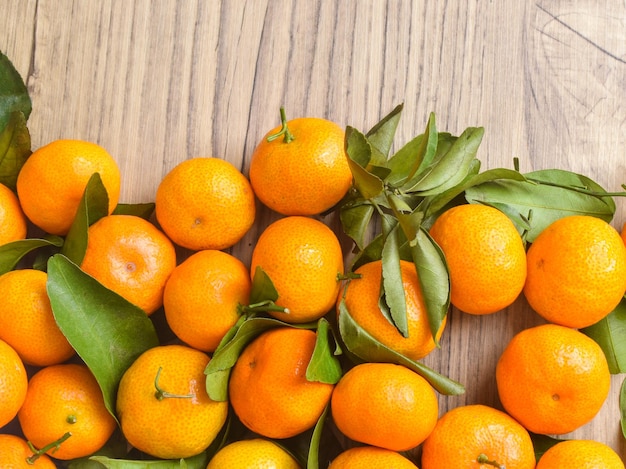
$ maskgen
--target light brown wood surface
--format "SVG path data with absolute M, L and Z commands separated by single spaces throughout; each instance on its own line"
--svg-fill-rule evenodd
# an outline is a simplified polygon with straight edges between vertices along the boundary
M 586 174 L 611 191 L 619 191 L 626 178 L 626 3 L 618 0 L 452 0 L 448 1 L 348 0 L 223 0 L 101 0 L 0 0 L 0 50 L 7 54 L 26 81 L 34 104 L 29 124 L 34 149 L 56 138 L 76 138 L 94 141 L 106 147 L 118 162 L 123 173 L 122 202 L 153 202 L 158 181 L 177 163 L 194 156 L 214 156 L 227 159 L 246 172 L 254 146 L 266 131 L 279 123 L 279 107 L 284 105 L 289 116 L 319 116 L 365 131 L 401 102 L 405 106 L 395 141 L 399 145 L 421 132 L 431 111 L 436 113 L 438 128 L 458 135 L 467 126 L 485 126 L 485 136 L 478 155 L 485 168 L 512 167 L 514 157 L 519 157 L 521 171 L 557 167 Z M 521 300 L 507 310 L 485 317 L 474 317 L 453 311 L 440 349 L 427 358 L 424 363 L 468 386 L 465 395 L 441 398 L 441 411 L 466 403 L 498 404 L 494 373 L 496 360 L 513 333 L 542 321 Z M 589 424 L 566 437 L 593 438 L 610 444 L 624 459 L 626 446 L 620 432 L 618 398 L 622 375 L 614 376 L 610 396 L 599 415 Z M 273 215 L 261 211 L 258 225 L 232 251 L 246 261 L 259 231 Z M 614 225 L 619 229 L 626 220 L 626 200 L 618 199 Z

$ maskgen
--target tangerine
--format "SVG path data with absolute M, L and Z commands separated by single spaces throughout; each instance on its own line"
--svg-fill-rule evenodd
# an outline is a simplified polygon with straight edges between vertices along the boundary
M 256 468 L 279 469 L 301 469 L 300 465 L 294 457 L 287 451 L 273 441 L 262 438 L 252 438 L 232 442 L 221 448 L 210 461 L 206 469 L 235 469 Z
M 609 393 L 611 378 L 606 358 L 601 348 L 594 340 L 577 330 L 554 324 L 545 324 L 522 330 L 512 338 L 499 358 L 496 369 L 496 378 L 498 394 L 504 409 L 530 431 L 539 434 L 563 434 L 573 431 L 591 420 L 598 413 Z
M 8 469 L 56 469 L 56 465 L 52 461 L 46 454 L 38 454 L 31 449 L 27 441 L 19 436 L 11 434 L 0 434 L 0 460 L 3 468 Z
M 328 469 L 371 469 L 375 468 L 396 469 L 418 469 L 416 465 L 398 452 L 378 447 L 365 445 L 353 447 L 343 451 L 334 459 L 328 467 Z
M 19 201 L 15 193 L 10 188 L 5 185 L 0 183 L 0 245 L 26 238 L 27 232 L 27 222 Z
M 414 448 L 423 442 L 435 426 L 438 416 L 438 403 L 436 393 L 432 387 L 422 376 L 403 366 L 389 363 L 361 363 L 348 370 L 337 383 L 333 392 L 331 402 L 331 410 L 334 423 L 342 433 L 354 441 L 395 451 L 404 451 Z
M 105 149 L 95 143 L 78 140 L 63 139 L 53 141 L 33 152 L 25 162 L 17 177 L 17 193 L 24 212 L 31 222 L 46 232 L 57 235 L 66 235 L 72 224 L 89 179 L 95 173 L 99 173 L 108 195 L 108 212 L 111 213 L 116 206 L 120 195 L 121 173 L 116 161 Z
M 605 444 L 597 441 L 589 440 L 566 440 L 558 443 L 548 449 L 540 458 L 535 469 L 558 469 L 565 468 L 588 469 L 624 469 L 624 464 L 619 456 L 612 448 Z
M 25 367 L 17 352 L 5 341 L 0 340 L 0 428 L 12 421 L 17 414 L 25 399 L 27 390 L 28 379 Z
M 352 177 L 345 148 L 345 133 L 341 127 L 333 122 L 325 119 L 310 117 L 299 118 L 287 121 L 281 108 L 282 126 L 269 131 L 258 144 L 252 155 L 250 166 L 250 181 L 255 192 L 260 201 L 271 209 L 284 215 L 315 215 L 323 213 L 337 204 L 345 195 L 351 186 Z
M 608 223 L 598 218 L 585 215 L 573 215 L 559 219 L 551 224 L 538 235 L 528 249 L 528 276 L 524 290 L 524 294 L 530 306 L 547 321 L 574 328 L 583 328 L 592 325 L 605 317 L 619 304 L 626 290 L 626 248 L 618 232 Z
M 490 206 L 475 204 L 463 204 L 448 209 L 437 218 L 429 231 L 430 235 L 443 251 L 450 275 L 451 301 L 452 305 L 464 312 L 477 315 L 491 314 L 510 306 L 518 297 L 522 291 L 526 277 L 526 254 L 523 240 L 512 222 L 504 213 Z
M 155 203 L 156 218 L 166 234 L 178 245 L 191 250 L 215 249 L 220 250 L 233 246 L 245 235 L 254 223 L 256 211 L 255 195 L 248 179 L 230 162 L 215 157 L 196 157 L 181 162 L 165 175 L 157 189 Z

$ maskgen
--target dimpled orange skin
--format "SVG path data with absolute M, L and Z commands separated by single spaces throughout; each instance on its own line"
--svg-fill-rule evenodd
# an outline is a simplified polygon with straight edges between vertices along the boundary
M 542 455 L 537 464 L 536 469 L 560 469 L 565 468 L 588 469 L 624 469 L 625 467 L 619 455 L 611 448 L 605 444 L 597 441 L 589 440 L 567 440 L 556 444 L 550 448 Z
M 331 463 L 327 469 L 373 469 L 377 468 L 394 469 L 418 469 L 417 466 L 408 459 L 397 452 L 373 446 L 356 446 L 348 449 L 339 454 Z
M 34 269 L 18 269 L 6 273 L 0 276 L 0 335 L 0 339 L 4 340 L 15 349 L 26 364 L 38 366 L 44 366 L 61 363 L 74 355 L 75 351 L 61 331 L 55 321 L 46 288 L 47 280 L 47 273 Z
M 264 437 L 281 439 L 292 437 L 313 427 L 329 402 L 334 385 L 306 380 L 306 369 L 310 361 L 316 341 L 316 334 L 312 330 L 289 327 L 278 327 L 265 332 L 248 344 L 233 367 L 229 383 L 229 394 L 230 402 L 236 414 L 245 426 Z
M 26 370 L 21 359 L 15 350 L 8 344 L 4 341 L 0 339 L 0 428 L 7 424 L 16 416 L 24 401 L 26 396 L 27 386 L 28 380 Z
M 56 466 L 48 456 L 44 454 L 37 457 L 33 464 L 26 461 L 33 456 L 33 452 L 30 448 L 26 440 L 18 436 L 10 434 L 0 434 L 0 459 L 3 468 L 10 469 L 56 469 Z
M 492 207 L 475 204 L 463 204 L 447 210 L 437 218 L 429 232 L 444 253 L 449 270 L 451 287 L 451 302 L 455 307 L 464 312 L 478 315 L 491 314 L 510 306 L 518 297 L 522 291 L 526 277 L 526 254 L 522 239 L 510 219 L 500 211 Z
M 248 180 L 236 167 L 226 160 L 210 157 L 197 157 L 180 162 L 162 179 L 157 189 L 155 201 L 156 217 L 161 227 L 174 243 L 191 250 L 216 249 L 221 250 L 233 246 L 245 235 L 254 223 L 256 208 L 255 196 Z
M 344 267 L 341 246 L 334 232 L 322 222 L 312 218 L 299 216 L 283 217 L 269 225 L 260 236 L 253 250 L 251 261 L 250 272 L 253 277 L 257 267 L 261 267 L 273 282 L 278 294 L 276 304 L 289 309 L 289 314 L 271 312 L 274 317 L 290 323 L 300 323 L 317 320 L 333 308 L 341 285 L 338 276 L 342 275 Z
M 75 217 L 76 212 L 88 181 L 94 173 L 99 173 L 109 198 L 109 214 L 116 207 L 120 194 L 121 174 L 116 162 L 106 150 L 95 143 L 76 140 L 56 140 L 34 151 L 26 161 L 18 174 L 17 183 L 17 191 L 24 213 L 36 225 L 48 233 L 59 235 L 66 235 Z
M 460 406 L 452 409 L 441 417 L 422 447 L 421 469 L 464 468 L 487 469 L 499 465 L 508 469 L 535 469 L 535 458 L 533 445 L 528 431 L 508 414 L 494 408 L 478 404 Z M 481 455 L 493 464 L 477 462 Z
M 345 300 L 345 305 L 351 317 L 364 329 L 377 340 L 399 353 L 413 360 L 419 360 L 429 354 L 436 346 L 431 333 L 422 293 L 414 263 L 401 260 L 400 264 L 405 294 L 408 326 L 408 337 L 404 337 L 392 323 L 381 312 L 378 304 L 379 298 L 380 284 L 382 277 L 382 261 L 376 261 L 370 262 L 361 266 L 354 272 L 361 277 L 351 279 L 347 282 L 337 298 L 337 314 L 341 314 L 339 306 L 342 300 Z M 439 340 L 445 328 L 445 318 L 437 335 Z
M 243 469 L 247 468 L 268 469 L 301 469 L 301 467 L 295 459 L 285 450 L 273 441 L 261 438 L 248 439 L 235 441 L 221 448 L 210 461 L 206 469 Z
M 165 283 L 176 266 L 177 262 L 175 249 L 168 237 L 149 221 L 137 216 L 129 215 L 110 215 L 102 218 L 88 228 L 88 244 L 81 268 L 104 285 L 140 308 L 149 315 L 162 306 Z
M 176 459 L 191 457 L 204 451 L 213 441 L 226 421 L 228 412 L 228 402 L 219 402 L 211 400 L 206 391 L 204 370 L 210 359 L 205 353 L 187 346 L 174 344 L 154 347 L 141 354 L 125 372 L 119 384 L 116 407 L 122 432 L 130 444 L 140 450 L 157 458 Z M 156 394 L 158 385 L 159 390 L 178 396 L 159 399 Z
M 0 245 L 23 239 L 27 236 L 27 224 L 25 216 L 22 210 L 18 199 L 15 193 L 7 186 L 0 184 Z
M 19 422 L 25 436 L 36 448 L 41 448 L 61 438 L 65 433 L 70 432 L 71 436 L 59 445 L 58 449 L 51 449 L 46 453 L 58 459 L 67 460 L 84 457 L 92 454 L 104 446 L 117 426 L 115 420 L 106 409 L 101 390 L 94 376 L 85 365 L 72 363 L 55 365 L 42 368 L 30 379 L 26 399 L 18 414 Z
M 352 184 L 352 175 L 348 164 L 344 146 L 345 135 L 343 129 L 335 123 L 321 118 L 297 118 L 287 122 L 288 128 L 295 138 L 287 144 L 281 136 L 269 143 L 266 138 L 277 133 L 281 127 L 275 128 L 267 133 L 257 146 L 252 156 L 249 173 L 252 186 L 259 200 L 271 209 L 284 215 L 317 215 L 331 208 L 343 198 Z
M 499 397 L 505 410 L 533 433 L 558 435 L 571 432 L 593 419 L 600 409 L 608 396 L 611 378 L 605 355 L 597 343 L 577 330 L 554 324 L 546 324 L 522 330 L 512 338 L 499 359 L 496 369 L 496 380 Z
M 438 403 L 436 393 L 432 387 L 423 377 L 403 366 L 389 363 L 363 363 L 355 366 L 346 372 L 336 385 L 331 400 L 331 410 L 334 423 L 340 431 L 350 439 L 363 443 L 395 451 L 404 451 L 414 448 L 423 442 L 435 426 L 438 416 Z
M 164 294 L 164 309 L 167 323 L 178 338 L 193 347 L 206 352 L 214 352 L 223 337 L 239 318 L 238 305 L 248 305 L 251 286 L 251 279 L 247 268 L 239 259 L 223 251 L 211 250 L 203 250 L 193 254 L 175 268 L 167 282 Z
M 575 215 L 562 218 L 554 222 L 541 232 L 528 249 L 528 277 L 523 291 L 527 301 L 534 310 L 548 321 L 570 327 L 579 328 L 590 326 L 605 317 L 619 304 L 626 290 L 626 248 L 618 233 L 611 225 L 596 217 Z

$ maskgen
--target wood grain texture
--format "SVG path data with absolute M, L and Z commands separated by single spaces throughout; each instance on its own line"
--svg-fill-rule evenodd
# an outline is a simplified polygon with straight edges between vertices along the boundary
M 626 3 L 615 0 L 549 0 L 523 1 L 452 0 L 444 2 L 399 0 L 227 0 L 149 1 L 0 0 L 0 50 L 9 56 L 26 80 L 35 106 L 29 122 L 34 148 L 58 138 L 77 138 L 94 141 L 106 147 L 116 158 L 123 173 L 122 202 L 152 202 L 159 180 L 177 163 L 193 156 L 215 156 L 227 159 L 246 172 L 254 146 L 262 135 L 279 122 L 279 106 L 285 106 L 288 116 L 315 115 L 366 131 L 400 102 L 405 105 L 396 140 L 398 146 L 422 131 L 430 112 L 436 113 L 438 129 L 458 134 L 467 126 L 485 126 L 486 133 L 478 155 L 484 168 L 513 167 L 513 158 L 519 157 L 521 171 L 545 168 L 569 169 L 590 176 L 606 188 L 616 192 L 626 180 Z M 498 406 L 494 370 L 499 354 L 515 331 L 541 322 L 522 300 L 507 310 L 487 317 L 474 317 L 453 311 L 441 348 L 426 359 L 425 363 L 468 386 L 464 396 L 441 398 L 442 412 L 458 404 L 478 402 Z M 623 376 L 614 376 L 611 395 L 595 421 L 567 436 L 603 440 L 625 457 L 626 447 L 619 426 L 618 392 Z M 258 225 L 232 251 L 247 262 L 255 239 L 274 214 L 261 212 Z M 619 229 L 626 220 L 625 202 L 619 199 L 614 225 Z

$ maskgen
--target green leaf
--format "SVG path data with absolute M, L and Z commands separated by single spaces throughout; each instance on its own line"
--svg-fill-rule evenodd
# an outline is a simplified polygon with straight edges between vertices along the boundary
M 626 379 L 622 381 L 620 389 L 619 404 L 620 412 L 620 424 L 623 438 L 626 438 Z
M 593 325 L 586 328 L 581 329 L 582 332 L 596 341 L 601 347 L 607 359 L 611 374 L 618 374 L 626 372 L 626 299 L 623 297 L 618 306 L 607 316 Z
M 378 303 L 384 303 L 381 309 L 384 313 L 388 306 L 388 314 L 384 314 L 396 328 L 405 338 L 409 336 L 405 293 L 400 264 L 400 255 L 398 235 L 399 226 L 397 223 L 385 240 L 382 253 L 382 278 L 381 301 Z
M 119 203 L 115 208 L 112 213 L 118 215 L 118 214 L 127 215 L 132 215 L 140 217 L 149 220 L 154 212 L 155 207 L 155 203 L 149 203 L 127 204 Z
M 384 166 L 391 150 L 395 134 L 401 115 L 403 108 L 403 104 L 399 104 L 387 115 L 367 132 L 366 136 L 372 147 L 376 155 L 373 164 L 377 165 Z
M 250 295 L 249 299 L 251 304 L 256 304 L 268 301 L 274 302 L 278 299 L 279 295 L 272 281 L 265 271 L 259 266 L 257 266 L 254 273 L 252 282 Z
M 311 437 L 311 441 L 309 447 L 306 469 L 319 469 L 319 456 L 320 444 L 326 419 L 329 411 L 329 406 L 326 406 L 322 414 L 318 420 L 315 426 Z
M 71 227 L 65 238 L 65 242 L 60 252 L 79 266 L 82 262 L 87 248 L 88 240 L 88 229 L 91 224 L 108 214 L 108 195 L 101 178 L 98 173 L 94 173 L 90 178 L 86 186 Z
M 115 403 L 118 384 L 123 374 L 139 355 L 150 348 L 158 345 L 158 338 L 152 322 L 142 310 L 107 288 L 85 273 L 65 256 L 58 254 L 48 260 L 48 271 L 47 290 L 55 319 L 64 335 L 95 376 L 102 390 L 106 406 L 110 413 L 115 416 Z
M 7 56 L 0 52 L 0 130 L 4 129 L 8 122 L 11 114 L 15 111 L 20 111 L 28 121 L 32 108 L 32 103 L 26 86 L 23 80 Z
M 336 384 L 342 376 L 342 369 L 339 361 L 330 347 L 330 342 L 331 338 L 329 332 L 330 327 L 328 322 L 325 318 L 321 318 L 318 322 L 315 347 L 310 361 L 306 370 L 306 377 L 308 381 L 320 382 L 330 384 Z
M 385 362 L 403 365 L 421 375 L 440 393 L 448 395 L 459 395 L 464 393 L 465 389 L 463 385 L 440 374 L 421 363 L 410 359 L 379 342 L 354 321 L 345 305 L 345 301 L 341 300 L 339 306 L 339 331 L 344 344 L 349 352 L 360 359 L 367 362 Z
M 15 111 L 10 114 L 8 122 L 0 133 L 0 182 L 15 191 L 18 174 L 25 162 L 31 154 L 31 140 L 29 131 L 26 124 L 26 119 L 24 115 L 21 111 Z
M 205 469 L 209 461 L 209 455 L 205 452 L 190 458 L 175 460 L 131 460 L 113 459 L 103 456 L 93 456 L 89 459 L 97 462 L 108 469 Z
M 529 432 L 531 437 L 535 454 L 536 461 L 538 461 L 548 449 L 557 444 L 566 440 L 562 439 L 558 439 L 545 435 L 537 434 Z
M 13 270 L 24 256 L 37 249 L 42 248 L 60 248 L 63 244 L 63 238 L 56 236 L 50 236 L 45 238 L 29 238 L 8 243 L 0 246 L 0 275 Z
M 236 327 L 235 332 L 227 343 L 220 345 L 213 355 L 205 370 L 206 380 L 206 387 L 208 395 L 215 401 L 228 401 L 228 381 L 232 367 L 234 366 L 239 356 L 246 346 L 255 338 L 263 332 L 276 327 L 286 326 L 286 323 L 275 319 L 262 317 L 255 317 L 240 322 Z
M 384 188 L 383 181 L 377 176 L 366 169 L 369 164 L 371 156 L 371 148 L 366 137 L 355 129 L 348 127 L 346 131 L 346 150 L 348 157 L 348 162 L 353 178 L 353 185 L 363 198 L 371 200 L 383 192 Z
M 343 231 L 347 235 L 353 240 L 358 248 L 362 250 L 364 248 L 369 225 L 375 212 L 374 206 L 369 202 L 362 199 L 358 199 L 347 203 L 341 206 L 339 213 Z

